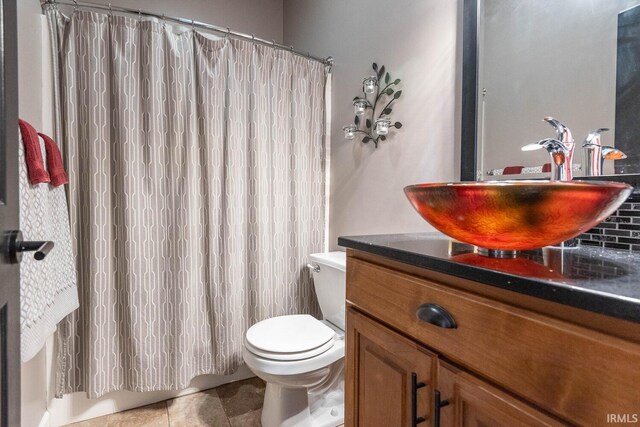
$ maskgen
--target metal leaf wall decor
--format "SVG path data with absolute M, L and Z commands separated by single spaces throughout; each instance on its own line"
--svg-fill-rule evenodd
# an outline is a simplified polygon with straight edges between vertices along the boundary
M 353 100 L 356 115 L 352 124 L 343 127 L 346 139 L 355 139 L 357 135 L 361 135 L 363 143 L 373 142 L 377 149 L 379 141 L 386 141 L 390 128 L 401 129 L 402 123 L 398 121 L 392 123 L 390 116 L 393 111 L 393 105 L 402 95 L 402 90 L 397 89 L 401 81 L 399 78 L 392 80 L 390 73 L 386 70 L 384 65 L 380 66 L 375 62 L 371 65 L 375 74 L 363 80 L 363 96 L 356 96 Z

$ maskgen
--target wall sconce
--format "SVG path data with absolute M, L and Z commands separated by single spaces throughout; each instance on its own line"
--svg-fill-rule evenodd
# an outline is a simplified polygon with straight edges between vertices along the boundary
M 373 62 L 372 67 L 376 75 L 367 77 L 363 79 L 362 86 L 364 97 L 357 96 L 353 100 L 353 105 L 355 114 L 354 123 L 343 127 L 345 139 L 353 140 L 358 133 L 363 134 L 362 140 L 363 144 L 372 141 L 377 149 L 378 142 L 386 140 L 388 134 L 391 128 L 401 129 L 402 125 L 399 121 L 392 124 L 390 116 L 392 111 L 391 107 L 394 101 L 400 98 L 402 94 L 402 90 L 396 90 L 394 87 L 400 83 L 401 79 L 396 79 L 392 81 L 389 73 L 385 71 L 384 65 L 378 68 L 377 64 Z M 378 103 L 384 96 L 387 100 L 391 98 L 382 109 L 376 117 Z M 379 87 L 382 80 L 384 80 L 384 88 Z M 370 110 L 370 117 L 367 117 L 368 110 Z M 365 126 L 361 130 L 361 123 Z

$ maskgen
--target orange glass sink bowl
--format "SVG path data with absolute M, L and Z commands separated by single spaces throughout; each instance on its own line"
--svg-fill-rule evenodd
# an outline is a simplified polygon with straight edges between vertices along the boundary
M 557 181 L 489 181 L 481 182 L 421 184 L 404 187 L 405 194 L 418 213 L 435 228 L 454 239 L 486 249 L 505 251 L 525 250 L 554 245 L 577 236 L 605 220 L 628 198 L 633 188 L 627 184 L 614 182 L 578 181 L 567 182 Z

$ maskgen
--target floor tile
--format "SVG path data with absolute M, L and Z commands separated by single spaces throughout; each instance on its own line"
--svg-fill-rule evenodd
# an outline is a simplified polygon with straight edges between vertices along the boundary
M 112 414 L 106 417 L 107 421 L 106 427 L 169 427 L 169 421 L 166 402 L 162 402 L 146 406 L 123 412 Z
M 261 408 L 263 403 L 265 388 L 264 382 L 256 377 L 246 380 L 224 385 L 217 388 L 126 411 L 88 420 L 70 425 L 65 427 L 202 427 L 260 427 Z
M 261 415 L 262 411 L 259 409 L 229 419 L 231 427 L 261 427 Z
M 265 384 L 261 379 L 256 377 L 228 384 L 215 388 L 221 401 L 226 415 L 230 418 L 236 417 L 262 408 L 264 398 Z
M 221 402 L 215 389 L 211 389 L 206 391 L 176 398 L 168 401 L 167 406 L 169 417 L 170 427 L 228 427 L 229 423 Z

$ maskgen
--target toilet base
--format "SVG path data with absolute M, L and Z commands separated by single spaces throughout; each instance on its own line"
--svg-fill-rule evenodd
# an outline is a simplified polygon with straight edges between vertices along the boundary
M 301 387 L 284 387 L 278 384 L 267 382 L 261 419 L 262 427 L 336 427 L 344 424 L 344 382 L 343 369 L 339 369 L 336 373 L 321 384 L 311 388 Z M 343 360 L 339 361 L 343 366 Z

